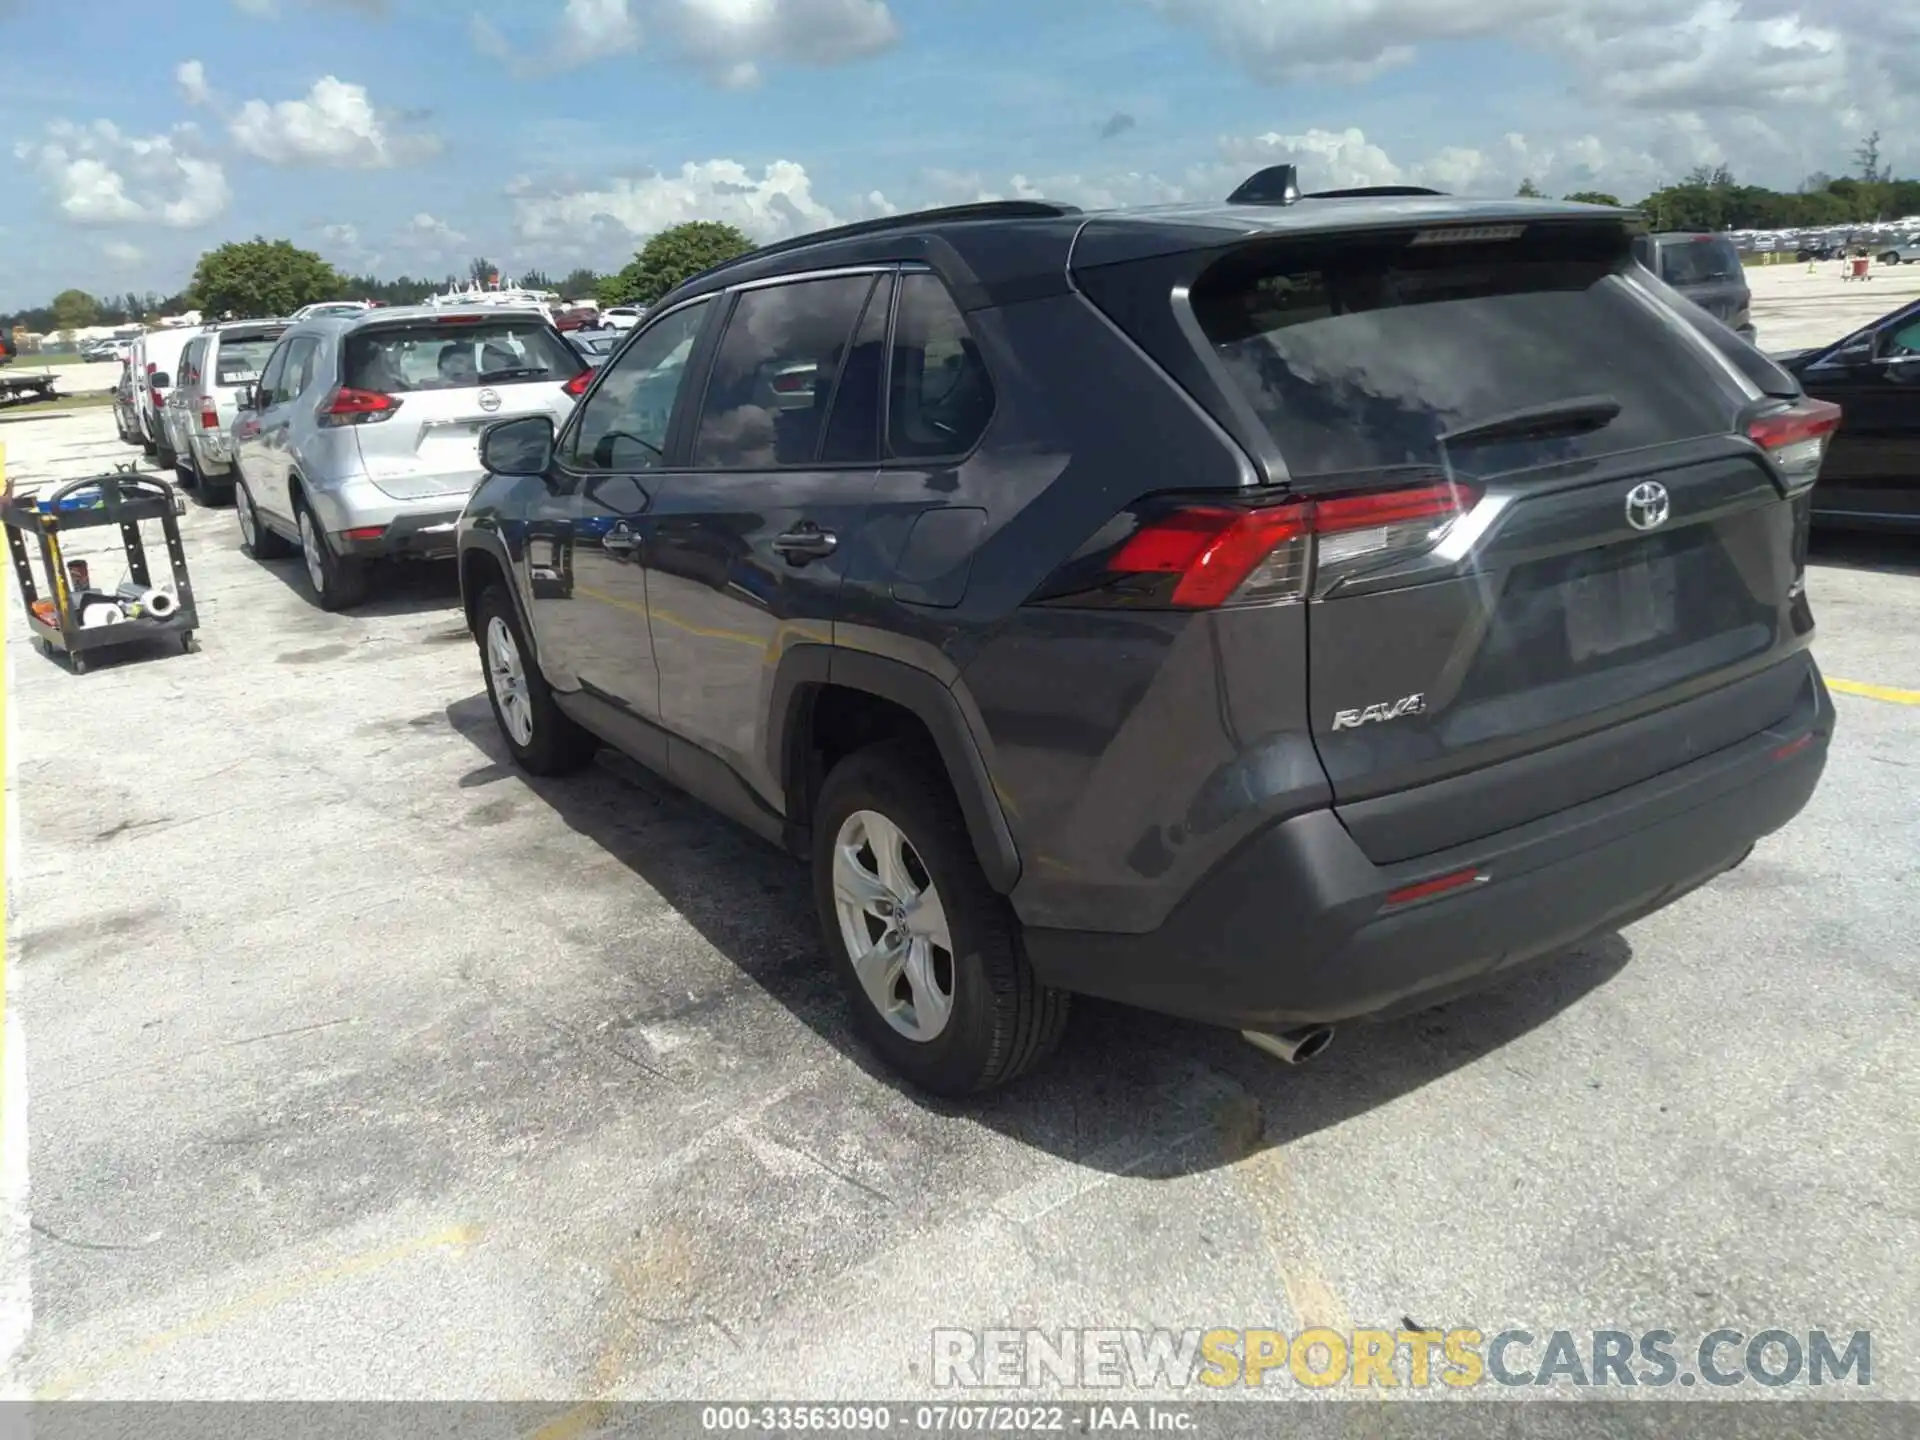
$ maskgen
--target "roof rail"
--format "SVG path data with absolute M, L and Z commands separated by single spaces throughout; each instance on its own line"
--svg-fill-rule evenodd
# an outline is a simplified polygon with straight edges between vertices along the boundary
M 1291 205 L 1301 198 L 1296 165 L 1282 164 L 1265 168 L 1252 175 L 1230 194 L 1227 204 L 1243 204 Z
M 997 219 L 1003 220 L 1057 218 L 1081 213 L 1078 207 L 1039 200 L 988 201 L 920 210 L 867 220 L 807 233 L 757 248 L 701 272 L 701 276 L 714 274 L 736 266 L 820 244 L 936 224 Z
M 1344 188 L 1309 193 L 1305 198 L 1344 198 L 1442 196 L 1447 193 L 1426 187 L 1406 185 L 1381 185 Z

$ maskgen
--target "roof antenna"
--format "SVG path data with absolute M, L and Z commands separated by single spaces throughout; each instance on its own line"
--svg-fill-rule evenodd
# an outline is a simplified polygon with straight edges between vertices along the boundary
M 1290 205 L 1302 197 L 1297 177 L 1297 167 L 1292 164 L 1281 164 L 1262 169 L 1243 182 L 1228 198 L 1228 204 L 1246 204 Z

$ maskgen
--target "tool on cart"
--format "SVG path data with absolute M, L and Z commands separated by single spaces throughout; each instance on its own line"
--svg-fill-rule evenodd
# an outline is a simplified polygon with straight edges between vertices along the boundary
M 178 636 L 183 651 L 193 651 L 197 614 L 177 519 L 176 498 L 171 486 L 149 477 L 112 473 L 76 480 L 44 495 L 16 495 L 9 485 L 0 500 L 0 514 L 30 624 L 44 653 L 66 653 L 74 673 L 84 673 L 88 651 L 159 636 Z M 61 537 L 68 532 L 112 525 L 119 529 L 128 578 L 110 593 L 94 587 L 88 560 L 64 558 Z M 160 522 L 173 575 L 171 586 L 154 585 L 140 528 L 145 521 Z M 41 597 L 26 536 L 35 536 L 50 596 Z

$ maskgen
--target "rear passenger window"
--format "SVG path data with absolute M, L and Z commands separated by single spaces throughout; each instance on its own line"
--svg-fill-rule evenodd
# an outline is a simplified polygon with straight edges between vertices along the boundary
M 891 275 L 882 277 L 870 297 L 838 385 L 820 457 L 824 464 L 878 464 L 880 453 L 881 394 L 885 376 L 885 354 L 894 283 Z
M 903 276 L 895 326 L 889 399 L 888 449 L 897 459 L 922 459 L 960 456 L 971 450 L 983 434 L 994 408 L 994 391 L 982 357 L 962 315 L 938 276 L 922 273 Z
M 1738 404 L 1731 389 L 1622 279 L 1627 245 L 1573 239 L 1410 248 L 1403 240 L 1321 246 L 1258 247 L 1224 259 L 1193 288 L 1193 311 L 1229 378 L 1268 430 L 1291 472 L 1303 477 L 1421 466 L 1468 478 L 1725 431 Z M 1478 436 L 1452 436 L 1519 411 L 1540 411 L 1538 419 Z M 1618 403 L 1618 414 L 1597 424 L 1579 422 L 1582 404 L 1601 397 Z M 1556 425 L 1556 408 L 1572 417 Z
M 751 470 L 815 464 L 836 384 L 856 326 L 876 279 L 870 274 L 799 281 L 744 291 L 739 295 L 716 354 L 701 411 L 691 463 L 701 469 Z
M 277 399 L 289 400 L 306 393 L 313 377 L 318 340 L 309 336 L 296 338 L 290 345 L 283 379 L 277 391 Z

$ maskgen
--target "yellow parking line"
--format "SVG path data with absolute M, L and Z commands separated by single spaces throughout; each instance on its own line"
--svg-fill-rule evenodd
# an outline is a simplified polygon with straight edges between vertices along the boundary
M 1828 677 L 1828 689 L 1842 693 L 1900 705 L 1920 705 L 1920 690 L 1903 689 Z
M 601 1429 L 612 1408 L 607 1401 L 590 1401 L 575 1406 L 527 1434 L 523 1440 L 577 1440 L 581 1436 L 591 1434 Z
M 478 1226 L 454 1225 L 384 1249 L 363 1254 L 265 1288 L 150 1337 L 95 1364 L 67 1373 L 34 1394 L 41 1401 L 66 1399 L 106 1373 L 137 1360 L 144 1359 L 184 1340 L 208 1334 L 238 1319 L 267 1311 L 290 1299 L 422 1253 L 445 1248 L 461 1250 L 475 1242 L 480 1234 Z

